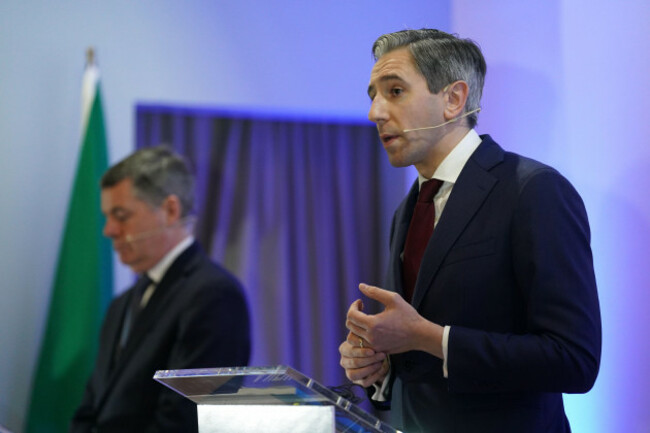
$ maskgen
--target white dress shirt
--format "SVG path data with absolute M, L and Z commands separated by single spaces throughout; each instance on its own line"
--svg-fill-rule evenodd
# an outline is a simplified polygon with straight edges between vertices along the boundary
M 471 129 L 465 136 L 452 150 L 437 168 L 432 178 L 438 179 L 444 182 L 434 198 L 435 214 L 434 228 L 438 222 L 453 188 L 462 170 L 472 154 L 480 144 L 481 139 L 474 129 Z M 446 379 L 448 376 L 447 364 L 448 344 L 450 326 L 444 326 L 442 343 L 443 359 L 443 374 Z M 418 179 L 420 187 L 428 179 L 419 174 Z
M 162 258 L 159 262 L 146 272 L 146 273 L 153 282 L 148 286 L 143 295 L 140 302 L 140 308 L 144 308 L 148 303 L 156 288 L 173 262 L 194 242 L 194 237 L 190 235 L 180 242 Z
M 446 157 L 437 168 L 432 178 L 444 181 L 439 190 L 433 199 L 435 208 L 435 216 L 434 227 L 436 226 L 442 213 L 453 188 L 462 170 L 469 159 L 481 142 L 481 139 L 474 129 L 471 129 Z M 448 377 L 447 362 L 450 326 L 444 326 L 442 343 L 443 361 L 443 374 L 446 379 Z M 376 386 L 376 391 L 372 398 L 378 401 L 385 401 L 385 395 L 387 380 L 385 380 L 380 387 Z M 420 188 L 423 182 L 431 180 L 419 174 L 418 179 Z

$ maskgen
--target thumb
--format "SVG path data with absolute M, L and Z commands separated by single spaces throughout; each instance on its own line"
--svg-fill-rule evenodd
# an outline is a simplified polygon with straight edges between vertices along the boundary
M 371 299 L 375 300 L 379 302 L 385 306 L 392 303 L 396 294 L 393 292 L 376 287 L 361 283 L 359 286 L 360 291 L 366 296 Z

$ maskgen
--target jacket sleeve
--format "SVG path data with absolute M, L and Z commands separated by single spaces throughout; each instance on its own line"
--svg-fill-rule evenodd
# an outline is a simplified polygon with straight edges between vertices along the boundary
M 587 392 L 593 385 L 599 369 L 601 345 L 601 329 L 600 314 L 590 246 L 590 234 L 585 208 L 579 195 L 566 179 L 553 169 L 539 169 L 521 182 L 510 228 L 514 288 L 523 301 L 523 326 L 521 331 L 509 333 L 493 332 L 451 324 L 448 350 L 449 390 L 453 392 L 502 392 L 521 391 L 578 393 Z

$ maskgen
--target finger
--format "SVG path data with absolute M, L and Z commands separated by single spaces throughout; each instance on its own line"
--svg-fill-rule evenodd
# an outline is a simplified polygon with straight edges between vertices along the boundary
M 379 302 L 385 306 L 389 305 L 395 302 L 397 298 L 401 298 L 394 292 L 390 291 L 374 286 L 372 286 L 362 283 L 359 286 L 360 291 L 366 296 Z
M 363 309 L 363 303 L 361 299 L 357 299 L 351 304 L 348 310 L 348 314 L 353 311 L 362 311 Z
M 343 367 L 352 368 L 357 368 L 369 365 L 369 364 L 386 359 L 388 355 L 383 352 L 377 352 L 372 348 L 364 347 L 362 348 L 355 344 L 351 344 L 347 341 L 344 341 L 339 347 L 339 352 L 342 358 L 349 358 Z
M 388 372 L 388 368 L 385 367 L 385 363 L 382 363 L 382 366 L 376 373 L 369 376 L 365 379 L 369 383 L 368 387 L 369 386 L 376 383 L 381 383 L 386 377 Z
M 350 330 L 362 336 L 364 335 L 365 330 L 367 330 L 370 325 L 372 320 L 371 316 L 359 310 L 355 310 L 351 308 L 348 312 L 347 316 L 346 327 Z
M 369 357 L 374 356 L 376 352 L 364 342 L 364 347 L 360 347 L 360 338 L 352 333 L 349 333 L 347 338 L 339 347 L 339 352 L 344 356 L 354 358 Z
M 360 384 L 364 386 L 370 386 L 375 381 L 374 378 L 377 377 L 377 373 L 381 372 L 382 368 L 382 362 L 376 362 L 367 366 L 359 368 L 346 368 L 346 375 L 349 379 L 355 383 Z
M 357 334 L 353 332 L 348 332 L 348 334 L 346 338 L 346 340 L 352 347 L 356 347 L 363 348 L 363 342 L 362 344 L 363 339 Z
M 358 347 L 361 349 L 374 349 L 367 339 L 358 334 L 353 332 L 349 332 L 346 340 L 354 347 Z
M 366 368 L 377 363 L 383 363 L 386 358 L 386 354 L 381 352 L 374 353 L 373 351 L 372 355 L 367 356 L 363 357 L 352 357 L 342 354 L 340 360 L 340 365 L 347 370 L 348 369 L 357 369 Z
M 363 356 L 363 352 L 362 355 L 355 351 L 356 347 L 346 339 L 346 340 L 341 343 L 339 347 L 339 353 L 343 356 L 352 358 L 354 357 L 358 357 L 359 355 Z M 370 349 L 366 349 L 364 350 L 368 350 Z
M 353 334 L 361 338 L 366 335 L 367 332 L 365 327 L 357 325 L 356 323 L 350 320 L 347 320 L 345 325 L 348 330 Z M 356 344 L 354 344 L 355 342 L 353 339 L 349 340 L 354 345 L 359 345 L 359 339 L 356 339 Z

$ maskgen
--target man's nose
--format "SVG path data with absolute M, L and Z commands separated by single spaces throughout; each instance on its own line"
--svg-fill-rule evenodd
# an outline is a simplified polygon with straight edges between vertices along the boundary
M 114 238 L 117 234 L 117 225 L 109 218 L 108 220 L 107 218 L 103 228 L 103 235 L 109 238 Z
M 368 114 L 368 119 L 373 122 L 379 125 L 387 120 L 388 115 L 386 107 L 385 100 L 378 95 L 372 100 L 372 102 Z

